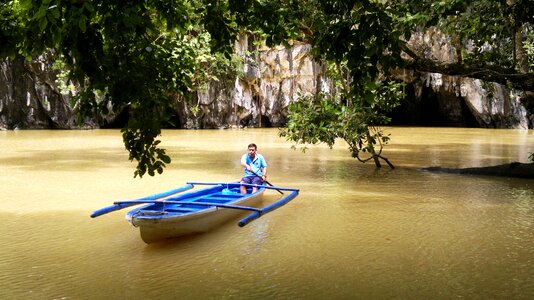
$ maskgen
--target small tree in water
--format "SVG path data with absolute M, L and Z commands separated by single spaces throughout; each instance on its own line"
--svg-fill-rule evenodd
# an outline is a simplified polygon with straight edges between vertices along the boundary
M 383 146 L 388 143 L 390 137 L 377 125 L 390 123 L 390 119 L 386 114 L 399 104 L 399 99 L 403 96 L 401 83 L 391 82 L 380 82 L 368 81 L 365 89 L 357 92 L 343 92 L 338 95 L 327 95 L 322 93 L 316 96 L 301 97 L 289 106 L 289 120 L 287 126 L 281 130 L 280 135 L 293 142 L 304 145 L 302 149 L 306 150 L 305 144 L 326 143 L 331 149 L 338 137 L 345 140 L 353 157 L 362 162 L 373 160 L 377 168 L 381 167 L 381 159 L 394 169 L 393 165 L 387 158 L 382 155 Z

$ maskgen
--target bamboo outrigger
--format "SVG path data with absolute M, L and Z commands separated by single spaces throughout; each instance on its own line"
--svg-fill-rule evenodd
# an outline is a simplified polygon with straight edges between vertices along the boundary
M 119 201 L 110 206 L 98 210 L 90 214 L 92 218 L 130 206 L 145 204 L 141 207 L 132 210 L 126 214 L 126 219 L 133 225 L 140 228 L 141 237 L 146 243 L 150 243 L 169 238 L 177 237 L 189 234 L 206 232 L 233 218 L 244 211 L 250 211 L 249 215 L 239 221 L 238 225 L 242 227 L 254 220 L 284 205 L 296 197 L 299 193 L 299 189 L 271 186 L 234 183 L 189 182 L 185 185 L 169 191 L 133 200 Z M 268 189 L 291 192 L 278 201 L 262 208 L 253 207 L 260 201 L 263 193 Z M 195 187 L 197 185 L 211 186 L 181 194 Z M 246 186 L 249 191 L 246 195 L 240 193 L 240 186 Z M 257 188 L 256 192 L 250 193 L 250 189 Z

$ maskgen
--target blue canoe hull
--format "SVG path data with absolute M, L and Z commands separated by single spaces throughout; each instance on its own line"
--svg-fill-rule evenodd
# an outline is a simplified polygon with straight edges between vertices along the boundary
M 193 234 L 207 232 L 234 218 L 246 212 L 246 210 L 205 205 L 205 203 L 214 203 L 231 206 L 242 207 L 248 207 L 255 206 L 261 199 L 265 189 L 261 187 L 256 193 L 240 194 L 238 185 L 230 187 L 222 185 L 216 185 L 214 186 L 184 193 L 177 196 L 173 196 L 163 199 L 157 203 L 152 203 L 132 210 L 126 214 L 126 219 L 134 226 L 139 227 L 141 236 L 144 242 L 151 243 L 167 239 Z M 195 205 L 195 202 L 200 203 L 204 205 Z M 167 203 L 170 202 L 179 202 L 179 204 L 175 203 Z

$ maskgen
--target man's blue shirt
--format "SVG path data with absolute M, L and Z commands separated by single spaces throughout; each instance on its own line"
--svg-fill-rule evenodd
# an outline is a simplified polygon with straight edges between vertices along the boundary
M 267 164 L 264 158 L 261 154 L 257 153 L 256 154 L 254 160 L 252 160 L 250 156 L 247 153 L 242 156 L 241 161 L 244 162 L 252 167 L 252 169 L 256 174 L 250 171 L 245 168 L 244 171 L 244 177 L 257 175 L 261 176 L 263 175 L 262 170 L 265 167 L 267 167 Z

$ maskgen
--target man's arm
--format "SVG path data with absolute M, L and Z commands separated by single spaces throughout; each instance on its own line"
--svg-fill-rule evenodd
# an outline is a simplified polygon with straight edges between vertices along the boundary
M 249 171 L 252 171 L 252 167 L 251 166 L 247 164 L 247 154 L 244 154 L 241 159 L 241 165 Z
M 267 166 L 264 166 L 262 169 L 262 179 L 265 181 L 267 177 Z

